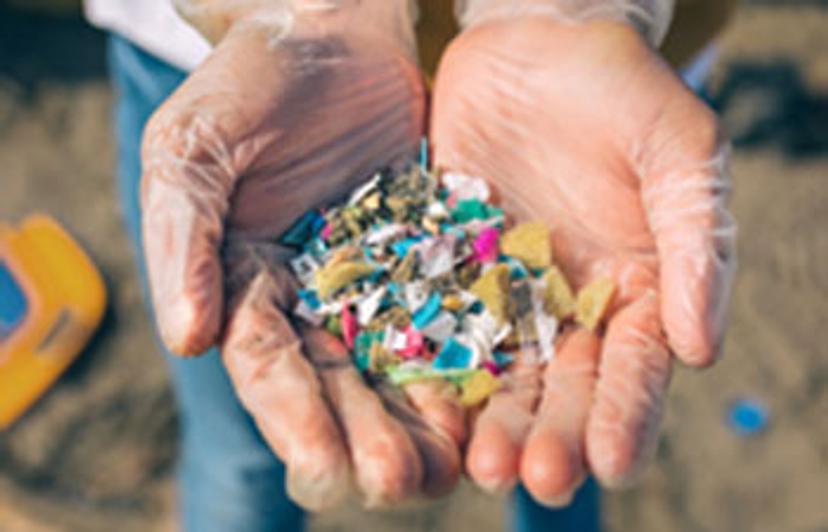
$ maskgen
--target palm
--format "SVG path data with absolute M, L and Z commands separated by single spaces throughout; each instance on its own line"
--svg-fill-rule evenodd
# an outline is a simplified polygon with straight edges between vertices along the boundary
M 646 436 L 658 422 L 661 395 L 669 376 L 669 358 L 662 332 L 659 291 L 663 289 L 657 230 L 661 212 L 648 195 L 648 174 L 663 172 L 664 165 L 706 161 L 715 147 L 715 123 L 706 109 L 692 97 L 631 29 L 610 23 L 576 28 L 542 20 L 497 22 L 469 30 L 454 42 L 440 67 L 435 90 L 432 131 L 437 165 L 488 179 L 495 184 L 505 210 L 518 218 L 546 220 L 553 229 L 554 258 L 578 288 L 596 277 L 612 277 L 620 288 L 604 344 L 585 330 L 565 335 L 558 358 L 544 370 L 519 363 L 513 372 L 514 386 L 493 400 L 479 418 L 467 460 L 470 473 L 479 483 L 498 489 L 520 477 L 539 498 L 557 503 L 582 476 L 586 463 L 608 484 L 626 481 L 651 446 Z

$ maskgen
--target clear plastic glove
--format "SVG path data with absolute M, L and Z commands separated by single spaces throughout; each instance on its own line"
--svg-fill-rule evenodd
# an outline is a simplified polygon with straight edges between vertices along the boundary
M 619 287 L 604 335 L 575 328 L 562 335 L 556 359 L 544 367 L 520 359 L 509 375 L 510 384 L 493 397 L 476 419 L 466 457 L 467 471 L 478 484 L 494 492 L 511 488 L 519 478 L 537 499 L 549 505 L 564 505 L 589 471 L 607 486 L 627 485 L 640 473 L 653 452 L 671 371 L 671 352 L 688 365 L 702 367 L 712 364 L 720 350 L 734 262 L 735 227 L 727 210 L 726 156 L 715 115 L 693 95 L 630 24 L 613 20 L 577 24 L 532 11 L 497 17 L 478 13 L 481 22 L 466 29 L 450 46 L 437 73 L 431 129 L 437 166 L 491 179 L 506 211 L 524 219 L 544 219 L 552 228 L 555 260 L 578 288 L 599 277 L 613 278 Z
M 191 356 L 217 344 L 242 404 L 251 412 L 268 443 L 287 466 L 288 493 L 306 508 L 317 509 L 337 503 L 355 482 L 368 505 L 392 504 L 417 495 L 435 495 L 450 489 L 460 473 L 458 441 L 463 438 L 464 417 L 453 395 L 438 385 L 415 386 L 402 391 L 367 389 L 339 341 L 321 330 L 299 329 L 287 315 L 295 302 L 295 283 L 284 264 L 290 253 L 276 244 L 280 235 L 309 209 L 340 198 L 377 169 L 414 156 L 423 131 L 424 91 L 414 56 L 410 6 L 406 0 L 343 1 L 339 2 L 179 2 L 182 12 L 218 44 L 214 52 L 155 114 L 144 133 L 142 198 L 144 242 L 153 298 L 163 339 L 172 352 Z

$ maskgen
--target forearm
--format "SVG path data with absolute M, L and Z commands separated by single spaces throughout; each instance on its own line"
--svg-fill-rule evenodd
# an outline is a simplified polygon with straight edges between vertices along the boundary
M 456 0 L 456 11 L 462 27 L 466 27 L 492 19 L 528 15 L 550 16 L 559 20 L 578 22 L 601 19 L 623 20 L 632 24 L 655 46 L 660 45 L 666 34 L 672 17 L 675 0 Z

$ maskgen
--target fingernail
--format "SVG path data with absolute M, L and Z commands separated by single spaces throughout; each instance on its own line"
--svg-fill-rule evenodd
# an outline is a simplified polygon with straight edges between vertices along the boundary
M 544 505 L 553 508 L 561 508 L 569 505 L 572 501 L 574 497 L 575 490 L 574 489 L 559 496 L 546 498 L 545 500 L 539 501 Z
M 496 496 L 504 496 L 510 493 L 515 487 L 517 483 L 515 479 L 509 480 L 504 480 L 492 479 L 494 480 L 484 481 L 476 480 L 477 485 L 488 494 Z

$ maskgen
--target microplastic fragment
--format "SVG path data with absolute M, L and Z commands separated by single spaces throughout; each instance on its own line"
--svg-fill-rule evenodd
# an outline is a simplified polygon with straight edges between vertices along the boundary
M 518 225 L 503 234 L 501 240 L 501 249 L 503 253 L 519 260 L 527 267 L 531 269 L 541 269 L 550 266 L 552 258 L 551 245 L 551 232 L 545 223 L 539 222 L 525 222 Z
M 576 309 L 575 318 L 576 322 L 590 330 L 594 330 L 604 318 L 616 289 L 615 282 L 608 278 L 600 278 L 583 287 L 578 293 L 576 300 Z

